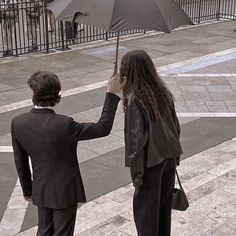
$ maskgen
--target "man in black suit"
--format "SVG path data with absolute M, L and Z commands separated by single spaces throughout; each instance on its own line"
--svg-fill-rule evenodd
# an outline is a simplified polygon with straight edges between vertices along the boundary
M 37 72 L 32 75 L 28 81 L 29 86 L 33 91 L 33 102 L 35 107 L 29 112 L 20 115 L 14 118 L 11 125 L 12 142 L 14 153 L 15 164 L 21 184 L 25 200 L 34 203 L 38 208 L 38 231 L 37 236 L 69 236 L 73 235 L 76 216 L 77 204 L 87 201 L 77 159 L 77 142 L 81 140 L 85 140 L 102 137 L 109 135 L 112 127 L 118 103 L 120 99 L 116 94 L 119 94 L 121 86 L 118 74 L 108 81 L 107 91 L 102 113 L 98 123 L 78 123 L 71 118 L 63 115 L 56 114 L 53 108 L 60 100 L 61 83 L 55 74 L 48 72 Z M 29 156 L 32 163 L 32 177 L 29 162 Z

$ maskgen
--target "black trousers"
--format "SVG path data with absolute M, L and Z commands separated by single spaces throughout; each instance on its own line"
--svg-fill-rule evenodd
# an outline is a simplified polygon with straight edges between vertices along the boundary
M 38 229 L 37 236 L 73 236 L 76 217 L 77 207 L 77 205 L 74 205 L 74 206 L 62 209 L 55 209 L 40 207 L 38 207 Z
M 172 195 L 175 183 L 175 173 L 176 163 L 175 158 L 164 161 L 158 165 L 150 168 L 146 168 L 143 179 L 143 185 L 135 189 L 133 201 L 134 220 L 136 225 L 138 236 L 169 236 L 171 232 L 171 211 Z

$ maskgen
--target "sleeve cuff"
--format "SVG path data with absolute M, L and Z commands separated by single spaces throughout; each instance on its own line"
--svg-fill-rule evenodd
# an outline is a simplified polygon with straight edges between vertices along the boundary
M 106 96 L 109 96 L 120 100 L 121 98 L 121 93 L 118 93 L 106 92 Z
M 113 110 L 115 111 L 117 108 L 117 106 L 120 100 L 120 97 L 113 93 L 109 92 L 106 93 L 106 98 L 104 104 L 103 110 L 108 110 L 106 109 Z
M 143 185 L 143 181 L 141 176 L 139 174 L 137 177 L 133 179 L 133 183 L 134 187 L 141 187 L 139 186 Z

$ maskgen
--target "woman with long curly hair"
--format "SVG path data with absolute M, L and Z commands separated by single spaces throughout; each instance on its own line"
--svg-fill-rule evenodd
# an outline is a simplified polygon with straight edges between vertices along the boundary
M 125 115 L 125 142 L 126 152 L 125 163 L 127 167 L 130 167 L 131 175 L 135 191 L 133 201 L 133 208 L 134 218 L 138 234 L 138 236 L 166 236 L 170 235 L 171 229 L 171 211 L 172 197 L 175 180 L 175 170 L 180 158 L 182 151 L 181 145 L 179 140 L 180 130 L 179 122 L 175 112 L 173 96 L 164 83 L 158 74 L 154 65 L 150 57 L 145 51 L 139 50 L 129 51 L 122 59 L 120 70 L 120 76 L 126 83 L 123 89 L 123 103 Z

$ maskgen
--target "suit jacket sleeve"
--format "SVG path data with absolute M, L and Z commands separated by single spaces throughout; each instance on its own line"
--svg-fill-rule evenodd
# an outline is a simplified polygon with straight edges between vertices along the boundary
M 143 183 L 142 178 L 144 174 L 145 158 L 146 154 L 145 149 L 148 139 L 148 130 L 145 112 L 140 103 L 134 99 L 133 99 L 129 105 L 128 104 L 127 110 L 125 116 L 125 135 L 126 143 L 125 141 L 126 150 L 126 154 L 128 157 L 130 164 L 130 168 L 132 180 L 135 187 L 140 187 Z
M 14 156 L 15 164 L 20 181 L 24 196 L 31 196 L 32 194 L 32 184 L 31 173 L 29 163 L 29 157 L 27 153 L 20 144 L 17 139 L 14 132 L 14 128 L 13 121 L 11 125 L 12 144 L 14 152 Z
M 112 93 L 107 93 L 106 96 L 101 116 L 98 122 L 94 123 L 80 123 L 76 122 L 71 119 L 70 128 L 70 132 L 74 141 L 85 140 L 97 138 L 106 136 L 110 134 L 113 124 L 118 104 L 120 100 L 120 98 L 116 95 Z

